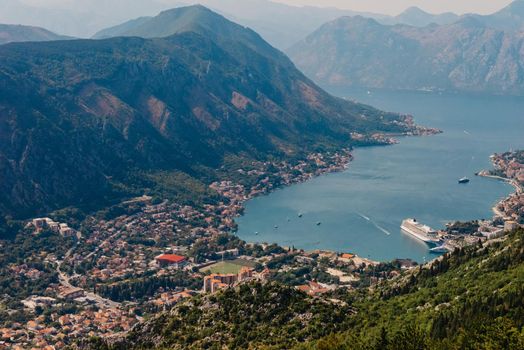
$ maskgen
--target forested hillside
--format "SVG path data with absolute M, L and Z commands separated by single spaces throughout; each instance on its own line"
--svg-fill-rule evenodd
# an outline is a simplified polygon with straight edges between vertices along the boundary
M 350 132 L 366 133 L 378 131 L 404 132 L 410 130 L 404 117 L 333 97 L 318 87 L 297 70 L 286 56 L 269 45 L 254 32 L 238 25 L 201 6 L 194 6 L 164 13 L 146 28 L 154 33 L 176 34 L 162 39 L 118 38 L 103 40 L 78 40 L 41 43 L 11 43 L 0 47 L 0 189 L 0 215 L 21 219 L 69 206 L 92 210 L 136 195 L 161 193 L 163 198 L 177 196 L 177 200 L 197 201 L 201 197 L 213 197 L 206 188 L 226 158 L 259 159 L 300 157 L 308 152 L 351 146 Z

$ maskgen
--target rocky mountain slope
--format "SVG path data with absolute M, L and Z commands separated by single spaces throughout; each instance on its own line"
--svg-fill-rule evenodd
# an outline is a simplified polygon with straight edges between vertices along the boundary
M 45 41 L 62 40 L 69 39 L 68 37 L 59 35 L 49 31 L 43 28 L 19 25 L 0 24 L 0 45 L 12 42 L 23 42 L 32 41 L 36 42 L 41 41 Z
M 507 6 L 493 14 L 487 15 L 466 15 L 476 19 L 481 22 L 487 26 L 498 29 L 508 31 L 520 31 L 524 30 L 524 0 L 516 0 Z
M 524 94 L 524 32 L 506 32 L 489 27 L 472 15 L 449 25 L 432 25 L 422 28 L 403 25 L 385 26 L 373 20 L 360 17 L 345 17 L 326 24 L 287 52 L 299 68 L 316 81 L 323 84 L 375 88 L 418 90 L 424 89 L 513 94 Z
M 200 5 L 165 12 L 142 28 L 152 35 L 177 33 L 166 38 L 148 39 L 134 37 L 103 40 L 81 40 L 40 43 L 14 43 L 0 46 L 0 213 L 17 218 L 24 218 L 68 206 L 95 208 L 120 198 L 143 194 L 158 186 L 157 174 L 161 171 L 164 179 L 174 174 L 176 181 L 168 186 L 170 191 L 182 190 L 191 193 L 193 184 L 180 183 L 179 179 L 195 179 L 205 184 L 215 177 L 214 169 L 221 167 L 227 156 L 249 159 L 297 157 L 306 152 L 350 145 L 349 133 L 353 131 L 365 133 L 377 130 L 399 132 L 408 130 L 403 117 L 333 97 L 318 87 L 297 70 L 288 58 L 265 42 L 254 32 L 231 22 Z

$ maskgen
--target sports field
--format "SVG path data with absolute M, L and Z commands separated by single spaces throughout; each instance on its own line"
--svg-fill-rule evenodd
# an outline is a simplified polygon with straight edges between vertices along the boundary
M 213 274 L 238 274 L 240 270 L 243 266 L 253 267 L 254 263 L 250 261 L 238 259 L 237 260 L 227 261 L 222 261 L 204 268 L 199 271 L 204 272 L 209 272 Z

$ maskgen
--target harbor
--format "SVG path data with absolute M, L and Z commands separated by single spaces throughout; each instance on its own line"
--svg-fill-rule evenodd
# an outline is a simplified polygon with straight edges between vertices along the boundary
M 379 261 L 388 261 L 398 258 L 407 258 L 420 262 L 437 256 L 427 244 L 402 232 L 400 227 L 403 220 L 413 218 L 435 229 L 447 230 L 446 223 L 492 220 L 494 214 L 491 208 L 515 191 L 508 183 L 474 176 L 479 170 L 494 168 L 489 157 L 495 152 L 524 147 L 524 141 L 517 126 L 521 121 L 519 110 L 524 110 L 524 102 L 500 97 L 443 96 L 434 94 L 375 92 L 371 95 L 360 96 L 358 92 L 349 94 L 366 103 L 371 103 L 384 109 L 408 112 L 416 116 L 418 123 L 440 128 L 445 132 L 436 136 L 401 138 L 395 146 L 356 148 L 353 152 L 353 160 L 345 171 L 319 177 L 303 183 L 284 188 L 246 202 L 245 215 L 236 219 L 239 227 L 238 236 L 246 241 L 275 243 L 309 250 L 320 249 L 336 251 L 347 251 Z M 480 234 L 458 238 L 451 248 L 478 241 Z M 493 127 L 500 127 L 504 134 L 504 138 L 492 138 Z M 482 224 L 486 235 L 499 228 Z M 470 178 L 469 184 L 459 185 L 457 181 L 463 177 Z M 490 117 L 495 114 L 500 116 L 496 121 Z M 299 212 L 303 218 L 296 217 Z M 274 231 L 274 225 L 280 228 Z

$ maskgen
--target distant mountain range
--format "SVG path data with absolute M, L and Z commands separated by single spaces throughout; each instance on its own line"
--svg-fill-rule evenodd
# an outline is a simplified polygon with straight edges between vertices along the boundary
M 254 30 L 270 43 L 281 50 L 285 50 L 304 38 L 323 24 L 327 22 L 343 16 L 350 16 L 361 15 L 378 19 L 388 17 L 377 13 L 358 12 L 331 7 L 293 6 L 266 0 L 199 0 L 197 1 L 191 0 L 190 3 L 201 3 L 220 13 L 231 20 L 248 27 Z
M 42 27 L 54 32 L 74 37 L 87 38 L 103 28 L 108 27 L 135 17 L 154 15 L 161 11 L 182 4 L 175 0 L 168 4 L 161 0 L 99 0 L 77 1 L 35 1 L 29 2 L 21 0 L 0 0 L 0 23 L 13 24 L 19 24 Z
M 142 194 L 160 187 L 162 181 L 168 181 L 168 191 L 188 193 L 196 201 L 195 188 L 207 188 L 208 181 L 216 178 L 215 170 L 222 166 L 226 158 L 258 159 L 298 157 L 309 151 L 332 149 L 350 145 L 349 132 L 406 131 L 401 117 L 331 96 L 318 87 L 301 73 L 284 54 L 272 47 L 253 31 L 236 24 L 200 5 L 167 11 L 143 23 L 129 33 L 140 37 L 99 40 L 76 40 L 39 43 L 13 43 L 0 46 L 0 214 L 21 218 L 69 206 L 96 208 L 117 199 Z M 164 38 L 143 38 L 169 35 Z
M 55 32 L 77 37 L 91 37 L 96 33 L 96 38 L 114 36 L 114 32 L 105 30 L 134 18 L 153 16 L 167 9 L 200 3 L 221 14 L 228 19 L 253 29 L 272 45 L 282 50 L 288 49 L 324 24 L 340 17 L 360 15 L 367 18 L 372 18 L 385 25 L 404 24 L 423 27 L 433 23 L 441 25 L 452 23 L 459 19 L 458 15 L 451 13 L 433 15 L 415 7 L 410 8 L 396 17 L 373 13 L 365 13 L 335 8 L 317 7 L 300 7 L 264 0 L 137 0 L 133 1 L 117 0 L 93 0 L 52 6 L 43 4 L 38 6 L 28 4 L 19 0 L 3 0 L 0 23 L 23 24 L 43 27 Z M 470 15 L 483 19 L 499 29 L 513 29 L 522 27 L 522 15 L 515 17 L 514 12 L 520 6 L 517 2 L 512 9 L 505 9 L 491 16 Z
M 520 1 L 491 16 L 464 16 L 452 24 L 417 27 L 402 25 L 387 26 L 372 19 L 360 17 L 344 17 L 326 24 L 288 51 L 289 55 L 302 71 L 321 84 L 375 88 L 418 90 L 422 89 L 519 94 L 524 94 L 524 32 L 504 30 L 496 27 L 497 20 L 505 17 L 516 19 L 510 28 L 517 28 L 524 2 Z
M 342 16 L 348 16 L 361 15 L 376 18 L 386 18 L 387 16 L 369 13 L 364 13 L 334 8 L 308 7 L 299 7 L 263 0 L 204 0 L 196 1 L 190 0 L 186 3 L 198 3 L 203 4 L 231 20 L 254 30 L 275 47 L 282 49 L 288 48 L 325 23 Z M 116 26 L 104 29 L 94 35 L 93 38 L 104 38 L 118 36 L 145 20 L 144 16 Z
M 36 27 L 27 26 L 19 25 L 10 25 L 0 24 L 0 45 L 11 42 L 41 41 L 46 41 L 61 40 L 68 39 L 68 37 L 59 35 L 42 28 Z
M 422 27 L 432 24 L 437 24 L 441 25 L 446 24 L 450 24 L 458 20 L 460 16 L 456 14 L 450 12 L 441 14 L 432 14 L 428 13 L 417 7 L 410 7 L 402 13 L 397 16 L 391 17 L 379 18 L 371 17 L 367 17 L 377 19 L 380 23 L 388 25 L 399 24 L 404 24 L 413 26 Z

